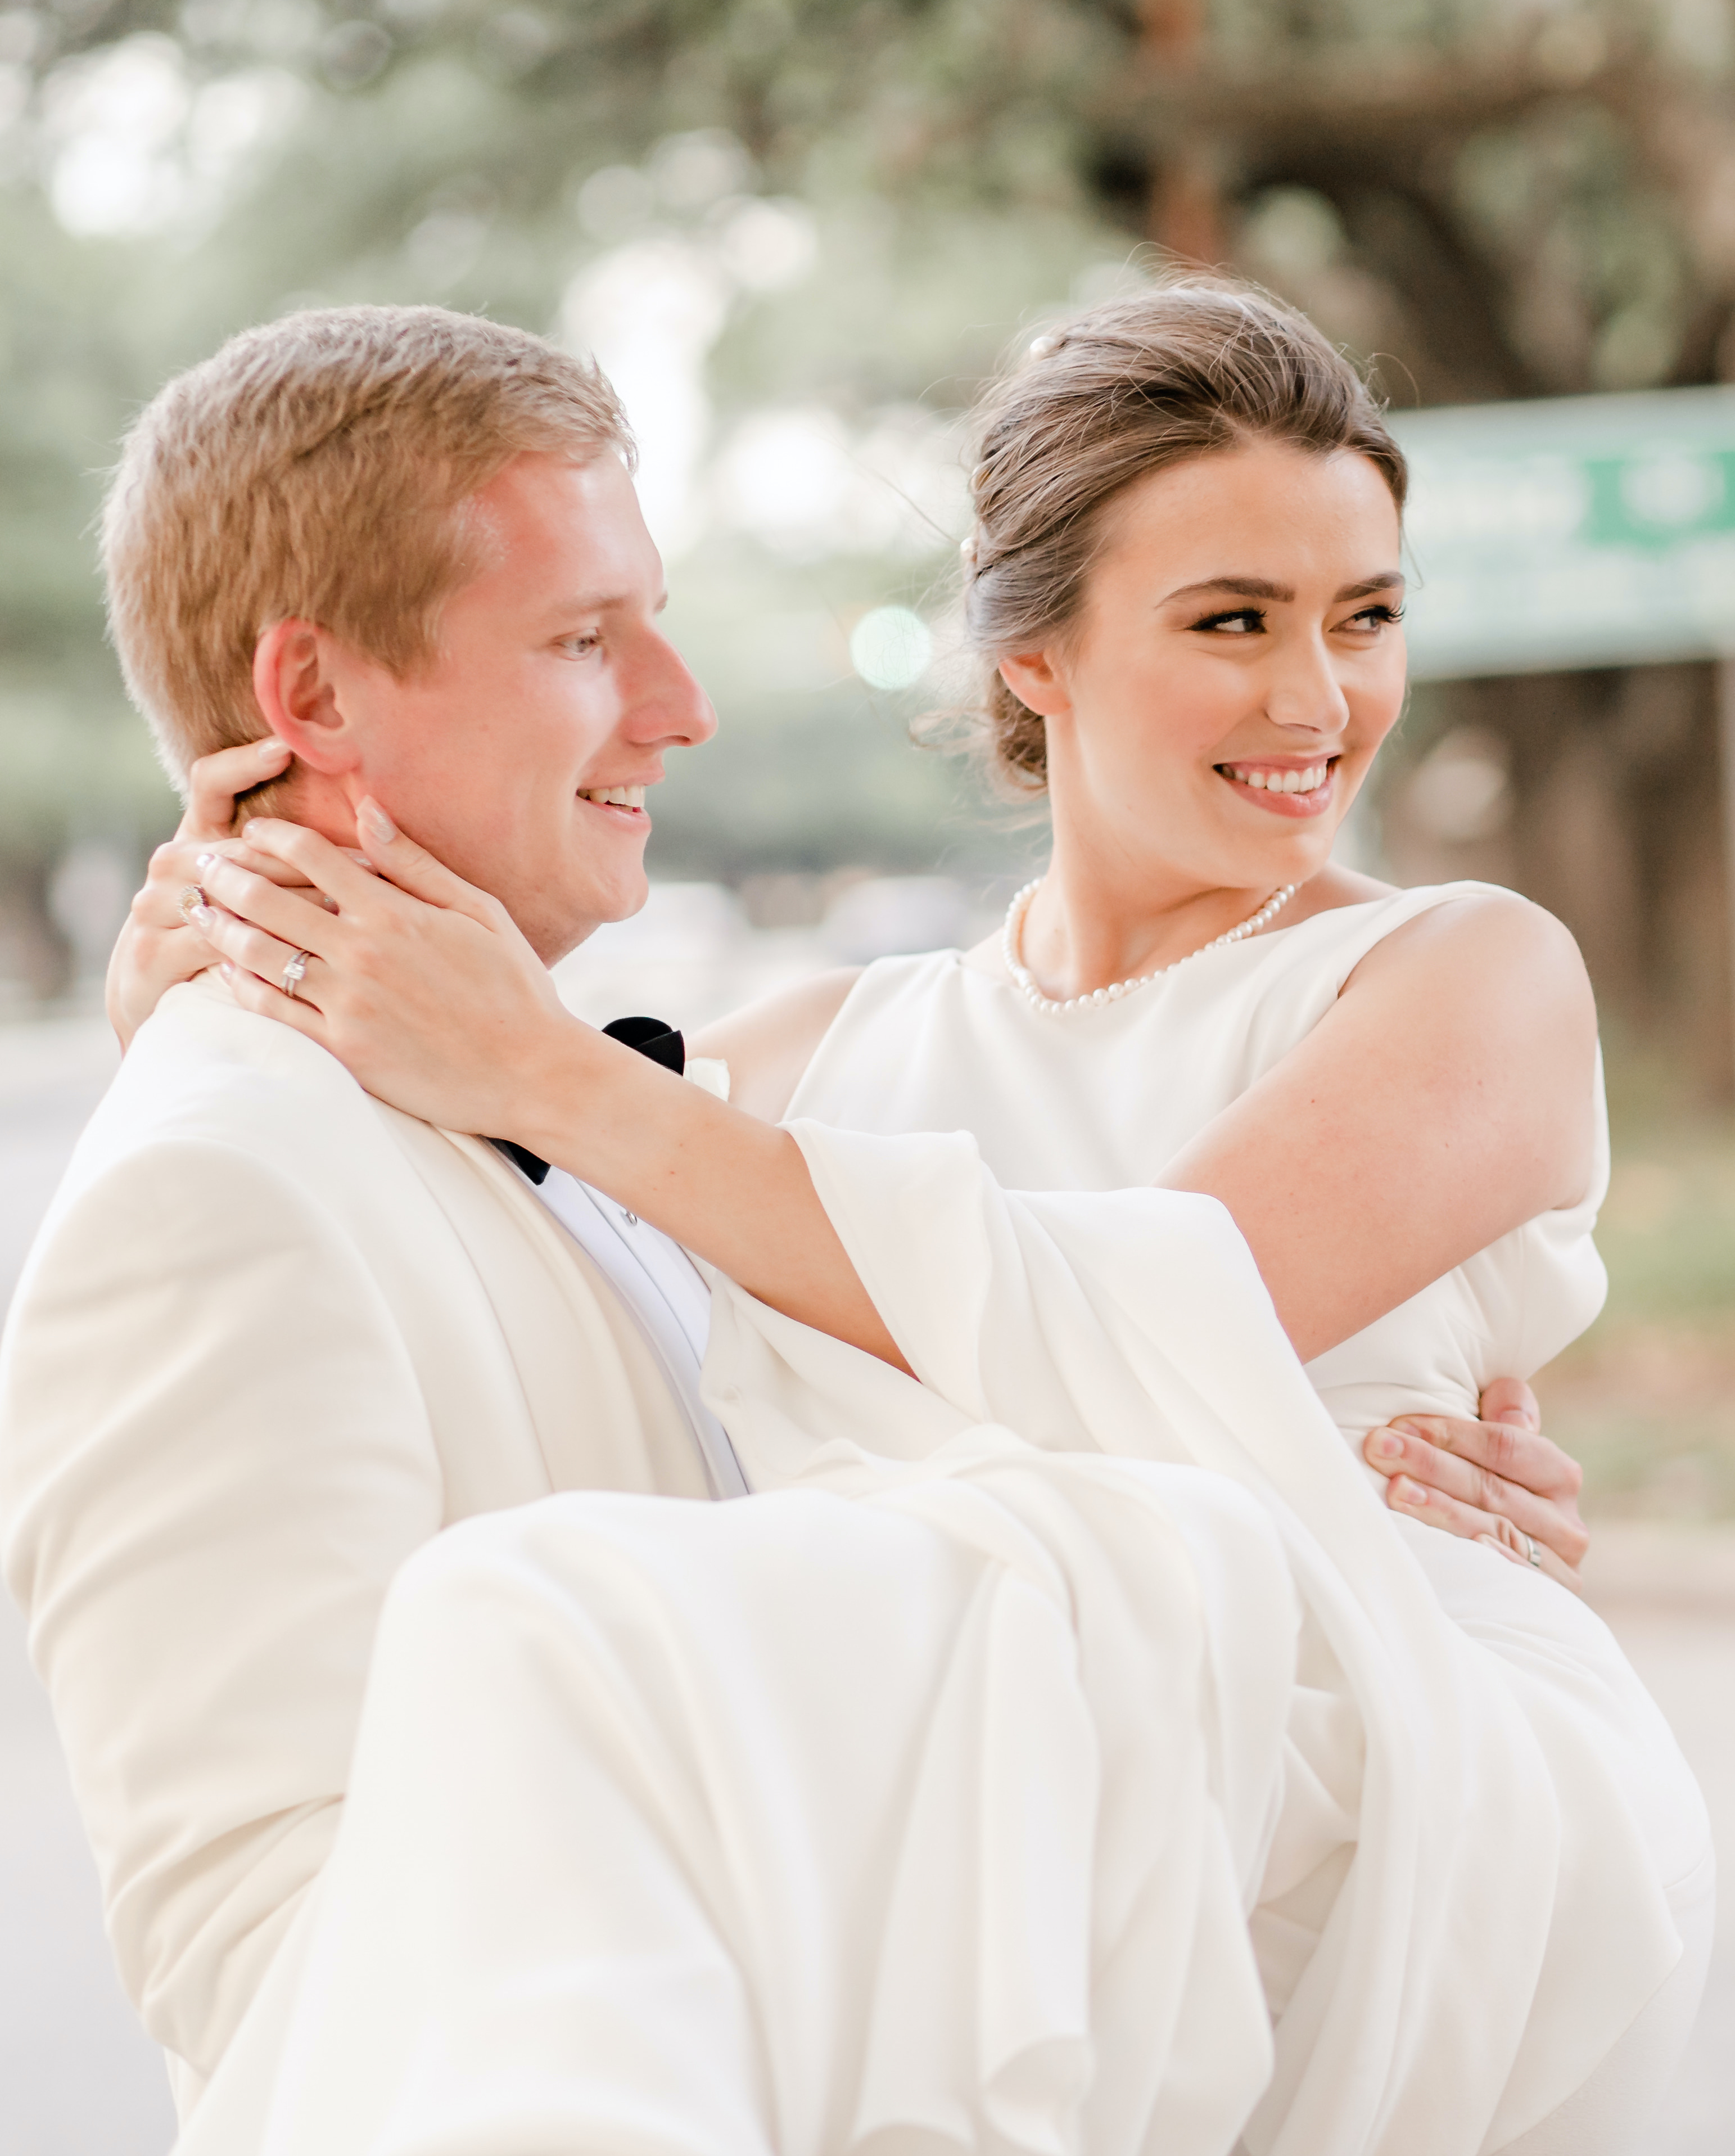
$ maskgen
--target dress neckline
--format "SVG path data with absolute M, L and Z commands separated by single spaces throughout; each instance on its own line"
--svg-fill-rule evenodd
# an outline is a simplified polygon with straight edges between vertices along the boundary
M 1396 890 L 1379 898 L 1353 901 L 1342 906 L 1326 907 L 1301 919 L 1268 928 L 1237 943 L 1211 946 L 1194 953 L 1186 969 L 1196 978 L 1204 970 L 1196 962 L 1223 956 L 1231 950 L 1245 952 L 1274 942 L 1322 921 L 1383 906 L 1410 895 L 1408 890 Z M 1024 1002 L 1015 981 L 1005 976 L 968 965 L 968 952 L 955 947 L 947 951 L 911 956 L 948 958 L 960 973 L 969 974 L 993 988 L 1009 991 L 1022 1005 Z M 1150 984 L 1160 986 L 1171 968 Z M 1106 1009 L 1119 1006 L 1106 1004 L 1096 1008 Z M 1122 997 L 1122 1003 L 1135 1000 Z

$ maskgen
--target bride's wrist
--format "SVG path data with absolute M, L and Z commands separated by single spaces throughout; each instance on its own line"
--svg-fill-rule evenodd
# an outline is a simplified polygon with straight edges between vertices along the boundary
M 501 1127 L 490 1135 L 509 1138 L 549 1160 L 571 1166 L 567 1158 L 582 1141 L 582 1122 L 585 1098 L 597 1081 L 599 1048 L 608 1045 L 599 1034 L 562 1007 L 543 1013 L 507 1054 L 508 1068 L 501 1071 Z
M 685 1147 L 696 1137 L 692 1119 L 715 1104 L 704 1094 L 625 1045 L 562 1014 L 565 1022 L 542 1034 L 535 1064 L 513 1086 L 514 1098 L 525 1103 L 521 1130 L 506 1132 L 547 1160 L 627 1204 L 664 1184 Z

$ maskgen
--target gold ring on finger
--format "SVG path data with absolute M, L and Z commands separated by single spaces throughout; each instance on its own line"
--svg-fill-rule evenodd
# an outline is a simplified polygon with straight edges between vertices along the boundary
M 300 984 L 305 978 L 311 952 L 305 950 L 295 951 L 285 964 L 280 978 L 282 992 L 292 999 L 296 996 Z
M 193 911 L 207 906 L 208 901 L 201 886 L 195 883 L 189 883 L 182 887 L 177 896 L 177 910 L 184 921 L 190 922 Z

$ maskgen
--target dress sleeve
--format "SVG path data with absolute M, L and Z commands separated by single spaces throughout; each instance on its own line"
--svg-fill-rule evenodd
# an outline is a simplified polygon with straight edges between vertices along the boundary
M 7 1583 L 28 1618 L 32 1659 L 46 1684 L 101 1879 L 108 1928 L 124 1983 L 154 2038 L 203 2076 L 219 2057 L 334 1839 L 378 1610 L 394 1570 L 441 1525 L 441 1475 L 413 1366 L 381 1293 L 339 1224 L 276 1171 L 233 1147 L 172 1140 L 124 1156 L 57 1207 L 20 1286 L 0 1360 L 0 1521 Z

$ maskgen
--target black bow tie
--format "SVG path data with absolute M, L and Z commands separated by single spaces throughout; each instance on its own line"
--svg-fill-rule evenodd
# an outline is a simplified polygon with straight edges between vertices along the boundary
M 684 1074 L 685 1056 L 683 1034 L 660 1019 L 647 1016 L 627 1016 L 611 1022 L 601 1029 L 607 1035 L 634 1050 L 678 1075 Z M 529 1149 L 506 1139 L 495 1139 L 489 1141 L 533 1183 L 540 1187 L 550 1172 L 550 1164 Z

